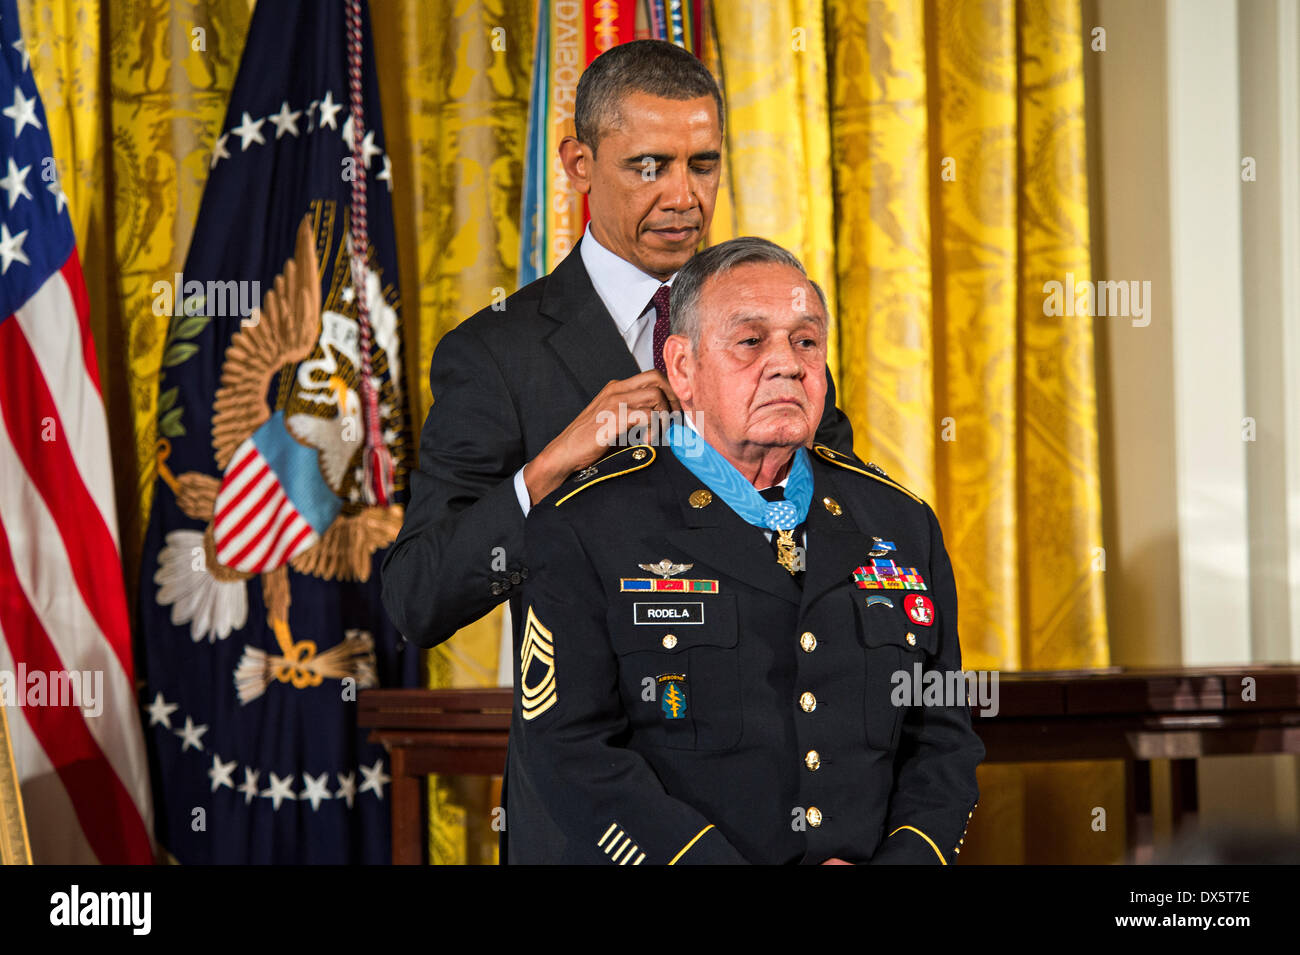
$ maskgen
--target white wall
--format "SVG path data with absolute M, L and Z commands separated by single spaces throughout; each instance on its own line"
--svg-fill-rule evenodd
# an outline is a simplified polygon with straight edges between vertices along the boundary
M 1114 317 L 1098 321 L 1098 389 L 1102 435 L 1108 609 L 1113 663 L 1131 665 L 1300 662 L 1300 4 L 1295 0 L 1083 0 L 1084 26 L 1107 29 L 1107 51 L 1089 54 L 1086 70 L 1095 278 L 1152 281 L 1151 324 L 1141 329 Z M 1297 826 L 1300 761 L 1292 756 L 1201 760 L 1202 818 Z M 1242 182 L 1242 158 L 1255 159 L 1255 181 Z M 1253 418 L 1253 441 L 1242 424 Z

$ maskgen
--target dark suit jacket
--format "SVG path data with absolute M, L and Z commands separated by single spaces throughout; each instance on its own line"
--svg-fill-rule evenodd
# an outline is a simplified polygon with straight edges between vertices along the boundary
M 534 508 L 526 524 L 533 571 L 523 589 L 524 614 L 515 630 L 515 700 L 509 748 L 507 843 L 510 863 L 820 863 L 834 856 L 850 862 L 953 863 L 978 797 L 975 770 L 985 750 L 972 728 L 961 671 L 955 583 L 937 520 L 928 506 L 851 458 L 819 448 L 812 456 L 814 491 L 806 524 L 806 567 L 801 586 L 779 565 L 761 530 L 745 522 L 717 496 L 703 503 L 702 484 L 666 447 L 624 449 L 599 462 L 593 474 L 576 476 Z M 873 554 L 886 556 L 909 578 L 857 575 Z M 947 673 L 954 674 L 944 698 L 928 687 Z M 917 693 L 904 695 L 900 672 Z M 647 584 L 683 589 L 647 592 Z
M 436 646 L 510 596 L 517 619 L 519 583 L 527 577 L 523 516 L 514 488 L 513 475 L 556 437 L 608 382 L 637 375 L 640 369 L 592 284 L 576 247 L 552 272 L 508 297 L 499 309 L 485 308 L 443 336 L 431 361 L 430 380 L 433 402 L 421 432 L 418 468 L 410 473 L 410 497 L 401 531 L 385 555 L 381 572 L 384 605 L 402 635 L 419 646 Z M 828 374 L 829 389 L 818 441 L 851 452 L 851 424 L 835 406 L 835 391 Z

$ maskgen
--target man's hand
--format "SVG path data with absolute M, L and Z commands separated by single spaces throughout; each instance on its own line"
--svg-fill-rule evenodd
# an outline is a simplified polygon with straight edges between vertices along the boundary
M 825 860 L 821 865 L 851 865 L 853 864 L 835 857 Z
M 618 427 L 625 422 L 630 427 L 648 428 L 652 412 L 680 411 L 680 405 L 664 374 L 655 369 L 623 380 L 610 381 L 583 411 L 522 470 L 531 504 L 535 504 L 560 485 L 569 475 L 590 465 L 609 453 L 626 432 Z M 625 409 L 620 416 L 620 407 Z

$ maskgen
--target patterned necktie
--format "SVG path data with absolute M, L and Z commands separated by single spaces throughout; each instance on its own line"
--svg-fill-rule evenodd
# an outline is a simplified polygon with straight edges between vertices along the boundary
M 666 338 L 670 335 L 669 320 L 669 304 L 671 288 L 667 285 L 660 285 L 653 297 L 651 303 L 654 307 L 656 316 L 653 332 L 653 347 L 654 367 L 662 373 L 666 373 L 666 367 L 663 356 L 663 349 Z

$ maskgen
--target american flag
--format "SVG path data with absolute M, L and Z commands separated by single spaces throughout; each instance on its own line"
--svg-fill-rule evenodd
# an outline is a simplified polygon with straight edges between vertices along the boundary
M 22 791 L 35 863 L 150 863 L 152 815 L 147 764 L 136 701 L 134 668 L 115 513 L 106 417 L 100 391 L 95 348 L 88 322 L 89 307 L 65 196 L 58 179 L 45 113 L 34 82 L 14 0 L 0 0 L 0 313 L 0 701 L 8 710 L 15 764 Z

